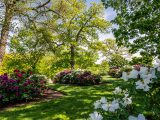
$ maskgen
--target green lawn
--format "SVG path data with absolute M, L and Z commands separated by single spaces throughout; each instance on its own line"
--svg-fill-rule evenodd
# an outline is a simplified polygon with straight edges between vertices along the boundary
M 59 85 L 60 84 L 53 85 L 49 85 L 53 88 L 66 94 L 64 96 L 60 98 L 44 102 L 36 103 L 32 103 L 32 104 L 19 107 L 11 108 L 8 109 L 0 112 L 0 120 L 38 120 L 52 120 L 50 119 L 59 120 L 71 120 L 87 118 L 90 113 L 93 112 L 93 104 L 96 100 L 101 98 L 101 96 L 106 96 L 107 98 L 111 98 L 112 96 L 112 92 L 114 89 L 114 83 L 118 83 L 119 81 L 120 80 L 115 80 L 112 78 L 104 78 L 103 80 L 108 82 L 108 83 L 100 85 L 92 86 L 87 86 L 81 87 L 77 86 Z
M 49 86 L 53 88 L 64 93 L 65 94 L 63 97 L 48 101 L 37 103 L 33 103 L 29 105 L 26 105 L 19 107 L 10 108 L 6 110 L 0 112 L 0 120 L 78 120 L 88 118 L 90 113 L 94 111 L 93 107 L 93 103 L 98 99 L 99 99 L 103 96 L 104 96 L 108 99 L 109 99 L 113 100 L 113 96 L 112 92 L 116 86 L 121 85 L 125 85 L 123 84 L 122 84 L 122 80 L 104 77 L 103 79 L 106 83 L 104 84 L 92 86 L 85 86 L 81 87 L 77 86 L 61 85 L 57 84 Z

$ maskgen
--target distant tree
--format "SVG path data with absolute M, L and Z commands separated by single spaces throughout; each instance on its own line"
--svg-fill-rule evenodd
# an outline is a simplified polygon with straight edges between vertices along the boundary
M 110 67 L 114 67 L 119 68 L 124 66 L 128 64 L 128 62 L 125 58 L 120 55 L 116 54 L 114 54 L 113 56 L 112 54 L 111 60 L 110 58 L 109 65 Z

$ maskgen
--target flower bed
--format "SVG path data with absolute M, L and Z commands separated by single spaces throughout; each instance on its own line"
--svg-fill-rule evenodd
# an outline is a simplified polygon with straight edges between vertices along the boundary
M 0 78 L 0 102 L 1 104 L 4 103 L 17 102 L 15 101 L 27 100 L 32 99 L 41 95 L 43 95 L 43 94 L 47 87 L 46 86 L 46 80 L 41 78 L 39 79 L 35 77 L 32 74 L 32 72 L 27 72 L 16 70 L 11 75 L 5 74 L 1 75 Z
M 74 84 L 83 86 L 88 85 L 94 85 L 99 84 L 100 80 L 101 82 L 101 77 L 98 75 L 93 74 L 89 71 L 77 71 L 65 70 L 57 74 L 54 78 L 54 81 L 55 79 L 56 83 L 65 84 Z

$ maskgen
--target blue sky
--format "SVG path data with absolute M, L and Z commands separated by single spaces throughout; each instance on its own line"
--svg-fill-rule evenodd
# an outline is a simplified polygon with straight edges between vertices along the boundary
M 116 12 L 115 11 L 114 12 L 112 8 L 109 8 L 105 10 L 104 13 L 104 18 L 109 21 L 113 20 L 115 17 L 116 16 Z M 114 38 L 114 36 L 112 32 L 111 32 L 107 34 L 99 34 L 100 40 L 103 40 L 107 38 Z M 90 3 L 94 2 L 99 3 L 102 1 L 100 0 L 86 0 L 87 2 L 87 6 L 90 6 Z

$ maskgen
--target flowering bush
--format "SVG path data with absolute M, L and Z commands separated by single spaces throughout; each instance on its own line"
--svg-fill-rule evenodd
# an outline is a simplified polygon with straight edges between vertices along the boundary
M 16 69 L 13 74 L 9 75 L 8 74 L 4 74 L 0 76 L 0 103 L 13 102 L 17 101 L 18 100 L 26 100 L 31 99 L 38 96 L 42 95 L 46 88 L 46 80 L 42 79 L 35 79 L 35 78 L 31 71 L 28 72 L 20 71 Z
M 118 68 L 111 68 L 108 73 L 109 75 L 115 78 L 120 78 L 122 75 L 122 73 L 120 69 Z
M 68 79 L 64 79 L 65 76 L 71 73 L 71 70 L 67 69 L 57 74 L 54 78 L 54 82 L 62 83 L 66 84 L 70 82 L 68 82 L 69 80 Z
M 89 115 L 91 120 L 103 120 L 107 119 L 118 120 L 124 119 L 122 120 L 145 120 L 149 119 L 158 120 L 160 119 L 159 111 L 160 99 L 160 94 L 159 96 L 160 88 L 160 60 L 157 60 L 157 65 L 153 68 L 142 67 L 141 65 L 135 65 L 133 70 L 129 72 L 127 71 L 122 73 L 122 77 L 121 78 L 126 82 L 123 84 L 126 84 L 127 88 L 123 88 L 126 90 L 122 90 L 120 87 L 116 87 L 114 91 L 112 92 L 116 95 L 115 96 L 114 100 L 110 102 L 104 97 L 94 103 L 95 111 Z M 136 110 L 135 107 L 139 107 L 140 110 L 151 113 L 145 117 L 143 114 L 139 114 L 137 118 L 131 114 L 136 114 L 139 112 L 137 111 L 133 111 Z M 135 101 L 139 103 L 133 104 L 131 103 L 140 98 L 144 100 L 143 101 L 144 106 L 141 106 L 141 102 Z
M 61 72 L 56 75 L 54 79 L 55 79 L 57 83 L 68 84 L 84 85 L 92 85 L 99 84 L 99 83 L 101 79 L 102 78 L 98 75 L 93 74 L 89 71 L 70 71 L 66 70 L 68 71 L 64 70 L 66 71 Z

